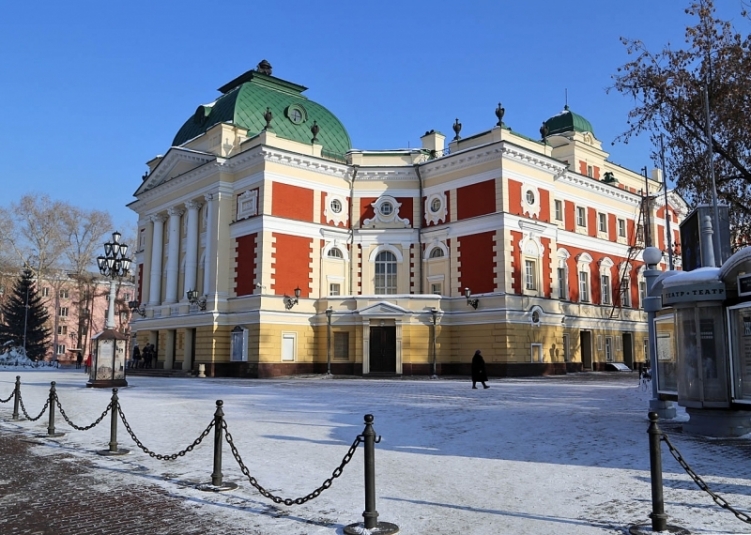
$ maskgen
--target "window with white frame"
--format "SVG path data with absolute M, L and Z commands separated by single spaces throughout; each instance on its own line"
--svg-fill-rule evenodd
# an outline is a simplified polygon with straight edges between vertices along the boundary
M 439 281 L 439 283 L 431 283 L 431 293 L 437 295 L 442 295 L 442 285 Z
M 567 273 L 565 267 L 558 267 L 557 270 L 558 294 L 558 298 L 562 300 L 568 300 L 567 283 Z
M 647 288 L 646 281 L 644 280 L 640 280 L 638 284 L 639 286 L 639 292 L 640 308 L 644 308 L 645 299 L 647 296 Z
M 63 344 L 58 344 L 56 347 L 56 354 L 59 355 L 64 355 L 66 352 L 66 346 Z
M 397 260 L 395 255 L 389 251 L 382 251 L 375 257 L 375 294 L 390 295 L 397 293 Z
M 343 255 L 341 250 L 340 249 L 336 247 L 332 247 L 327 253 L 327 257 L 332 258 L 339 259 L 343 259 Z
M 531 362 L 543 362 L 543 350 L 542 344 L 538 343 L 531 343 Z
M 434 247 L 430 252 L 429 257 L 430 259 L 437 258 L 441 258 L 445 256 L 444 253 L 443 249 L 440 247 Z
M 555 200 L 554 204 L 555 210 L 555 220 L 558 221 L 563 221 L 563 202 L 560 200 Z
M 589 177 L 593 177 L 594 175 L 593 167 L 592 165 L 588 165 L 587 168 L 587 176 Z
M 610 276 L 607 274 L 601 274 L 601 285 L 602 305 L 611 305 L 611 297 L 612 291 L 610 281 Z
M 67 327 L 66 325 L 62 325 L 57 327 L 57 334 L 60 335 L 67 335 Z
M 589 272 L 581 270 L 579 273 L 579 300 L 582 302 L 589 302 Z
M 296 357 L 296 341 L 297 335 L 293 332 L 283 332 L 282 334 L 281 361 L 295 361 Z
M 631 297 L 630 280 L 627 275 L 622 278 L 621 283 L 621 303 L 623 307 L 631 308 Z
M 330 283 L 329 286 L 329 296 L 337 296 L 341 295 L 341 287 L 340 283 Z
M 606 361 L 609 362 L 613 362 L 613 338 L 609 336 L 605 337 L 605 353 Z
M 581 227 L 586 227 L 586 209 L 583 207 L 577 207 L 577 225 Z
M 61 317 L 67 317 L 68 315 L 69 310 L 68 307 L 59 307 L 59 314 L 57 314 Z
M 536 261 L 527 259 L 525 261 L 525 289 L 530 290 L 537 290 L 537 285 L 536 272 L 537 270 L 536 265 Z
M 49 287 L 43 287 L 41 291 L 42 298 L 43 297 L 49 297 Z
M 618 236 L 622 238 L 626 238 L 626 221 L 623 219 L 618 219 Z
M 69 293 L 68 289 L 61 289 L 59 292 L 59 297 L 62 299 L 68 299 L 69 297 Z
M 231 332 L 231 338 L 230 340 L 231 344 L 230 351 L 231 361 L 247 361 L 248 355 L 248 330 L 240 326 L 235 326 Z
M 599 228 L 599 232 L 606 233 L 607 231 L 607 214 L 603 213 L 598 213 Z

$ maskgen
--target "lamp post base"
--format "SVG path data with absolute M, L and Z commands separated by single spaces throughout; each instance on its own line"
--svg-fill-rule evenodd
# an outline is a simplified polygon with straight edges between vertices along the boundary
M 361 535 L 365 534 L 374 535 L 395 535 L 399 533 L 399 527 L 394 524 L 386 522 L 378 522 L 375 528 L 366 529 L 363 523 L 352 524 L 345 527 L 343 531 L 348 535 Z

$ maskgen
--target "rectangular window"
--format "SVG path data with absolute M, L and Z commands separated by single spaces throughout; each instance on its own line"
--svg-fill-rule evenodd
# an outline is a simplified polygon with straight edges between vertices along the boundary
M 585 271 L 579 271 L 579 284 L 580 302 L 589 302 L 589 274 Z
M 329 286 L 329 295 L 332 296 L 337 296 L 341 295 L 341 285 L 338 283 L 330 283 Z
M 636 238 L 638 242 L 643 242 L 644 240 L 644 228 L 642 224 L 638 224 L 636 230 Z
M 602 300 L 602 304 L 607 305 L 611 305 L 611 296 L 610 279 L 609 275 L 601 275 L 601 286 Z
M 566 269 L 562 267 L 557 268 L 558 291 L 558 295 L 559 299 L 563 300 L 567 300 L 568 298 L 567 288 Z
M 542 344 L 538 343 L 531 343 L 531 362 L 543 362 L 543 357 Z
M 349 332 L 333 332 L 333 358 L 339 360 L 348 360 L 349 356 Z
M 49 287 L 43 287 L 41 293 L 43 298 L 44 297 L 49 297 Z
M 613 362 L 613 341 L 612 337 L 605 337 L 605 351 L 606 361 L 609 362 Z
M 644 301 L 647 296 L 647 292 L 646 281 L 640 281 L 639 284 L 639 292 L 640 304 L 640 308 L 644 308 Z
M 67 289 L 61 289 L 59 292 L 59 297 L 62 299 L 66 299 L 69 297 L 69 293 Z
M 599 213 L 598 215 L 599 225 L 599 232 L 607 233 L 607 215 L 603 213 Z
M 618 236 L 621 237 L 625 238 L 626 236 L 626 223 L 624 219 L 618 219 Z
M 593 170 L 593 166 L 589 165 L 587 167 L 587 176 L 589 177 L 593 177 L 594 173 Z
M 622 304 L 623 307 L 631 307 L 630 283 L 629 279 L 624 277 L 621 282 L 621 286 Z
M 282 348 L 281 361 L 294 361 L 296 354 L 296 333 L 282 333 Z
M 68 315 L 68 307 L 60 307 L 59 310 L 59 316 L 62 317 L 67 317 Z
M 555 200 L 555 220 L 558 221 L 563 221 L 563 204 L 561 200 Z
M 577 207 L 577 225 L 581 227 L 585 227 L 586 225 L 586 212 L 584 207 Z
M 530 290 L 536 290 L 536 262 L 533 260 L 525 260 L 525 289 Z
M 56 347 L 56 354 L 59 355 L 64 355 L 66 352 L 66 346 L 63 344 L 58 344 Z
M 442 284 L 440 283 L 431 283 L 431 293 L 437 295 L 442 295 Z
M 57 333 L 59 335 L 67 335 L 67 326 L 65 325 L 60 325 L 62 326 L 58 326 Z

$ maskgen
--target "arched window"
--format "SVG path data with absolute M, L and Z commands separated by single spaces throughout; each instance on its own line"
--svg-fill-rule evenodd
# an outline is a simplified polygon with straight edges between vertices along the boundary
M 340 249 L 339 249 L 335 247 L 329 250 L 327 254 L 328 257 L 333 258 L 342 259 L 343 255 Z
M 434 247 L 430 252 L 429 258 L 440 258 L 445 256 L 443 250 L 439 247 Z
M 397 286 L 397 260 L 395 255 L 389 251 L 382 251 L 375 257 L 375 294 L 396 294 Z

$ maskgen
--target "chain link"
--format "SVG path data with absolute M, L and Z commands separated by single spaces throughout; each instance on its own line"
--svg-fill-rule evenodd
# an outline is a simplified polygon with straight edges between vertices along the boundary
M 211 422 L 198 438 L 191 444 L 184 449 L 174 454 L 168 455 L 158 454 L 148 449 L 135 435 L 126 419 L 121 407 L 118 405 L 118 413 L 126 429 L 133 440 L 142 451 L 150 456 L 159 460 L 174 460 L 178 457 L 184 456 L 187 453 L 192 451 L 195 447 L 201 443 L 203 439 L 207 436 L 215 424 L 213 418 Z
M 14 389 L 6 400 L 0 399 L 0 403 L 6 403 L 13 399 L 15 395 L 15 389 Z
M 50 403 L 49 396 L 46 402 L 40 413 L 37 417 L 33 418 L 29 416 L 25 408 L 23 401 L 22 396 L 19 391 L 19 400 L 22 411 L 25 417 L 30 421 L 35 421 L 41 418 L 46 411 Z
M 702 479 L 688 464 L 677 449 L 673 445 L 666 434 L 662 433 L 661 439 L 667 444 L 670 452 L 676 460 L 697 485 L 700 489 L 708 493 L 712 498 L 715 503 L 721 507 L 730 511 L 741 521 L 751 524 L 751 516 L 735 509 L 723 498 L 711 490 L 707 484 Z
M 69 425 L 75 429 L 81 431 L 85 431 L 91 429 L 100 423 L 109 412 L 112 406 L 111 402 L 108 404 L 105 410 L 98 419 L 91 424 L 87 426 L 81 427 L 76 425 L 69 419 L 64 410 L 56 394 L 55 397 L 55 402 L 62 416 Z
M 295 505 L 300 505 L 319 496 L 325 490 L 331 487 L 333 480 L 341 475 L 345 466 L 350 462 L 358 446 L 362 441 L 362 437 L 358 435 L 343 458 L 341 464 L 332 472 L 332 476 L 324 481 L 321 486 L 305 496 L 294 499 L 280 497 L 273 494 L 260 485 L 254 477 L 250 475 L 249 469 L 243 462 L 231 436 L 228 430 L 226 420 L 221 423 L 225 433 L 225 438 L 231 449 L 232 453 L 242 472 L 248 479 L 251 485 L 257 489 L 260 494 L 278 504 L 283 503 L 288 506 Z

